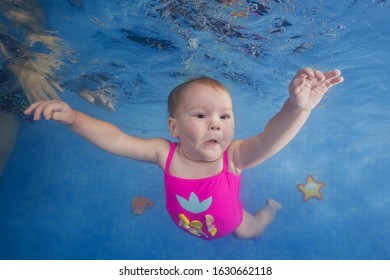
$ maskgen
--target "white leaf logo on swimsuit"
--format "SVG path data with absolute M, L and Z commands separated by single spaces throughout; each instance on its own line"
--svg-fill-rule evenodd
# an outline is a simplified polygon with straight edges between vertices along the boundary
M 212 197 L 210 197 L 200 202 L 198 196 L 194 193 L 192 191 L 188 200 L 178 195 L 176 195 L 176 197 L 178 201 L 182 208 L 192 213 L 200 213 L 206 211 L 210 206 L 212 202 Z

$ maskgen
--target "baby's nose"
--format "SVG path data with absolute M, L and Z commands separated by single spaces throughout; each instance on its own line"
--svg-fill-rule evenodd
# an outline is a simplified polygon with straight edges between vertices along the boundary
M 210 124 L 210 129 L 213 130 L 220 130 L 221 128 L 220 124 L 218 122 L 214 122 Z

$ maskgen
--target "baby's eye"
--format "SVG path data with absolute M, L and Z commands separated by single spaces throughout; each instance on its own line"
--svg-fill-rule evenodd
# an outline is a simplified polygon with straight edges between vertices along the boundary
M 196 116 L 194 117 L 201 119 L 205 118 L 205 114 L 199 113 L 194 115 Z
M 223 121 L 224 120 L 230 119 L 230 115 L 226 114 L 227 115 L 223 115 L 220 117 Z

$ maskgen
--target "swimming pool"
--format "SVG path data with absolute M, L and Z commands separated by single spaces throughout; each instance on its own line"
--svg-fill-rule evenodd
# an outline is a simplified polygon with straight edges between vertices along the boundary
M 242 179 L 241 198 L 245 208 L 253 212 L 271 196 L 285 206 L 275 221 L 259 239 L 242 241 L 230 236 L 211 242 L 195 239 L 174 227 L 165 209 L 162 173 L 157 167 L 116 157 L 101 151 L 82 140 L 64 127 L 52 122 L 22 123 L 16 145 L 0 183 L 0 259 L 390 259 L 390 191 L 387 174 L 390 163 L 389 61 L 390 53 L 389 3 L 385 0 L 315 1 L 263 1 L 261 5 L 252 1 L 241 1 L 230 7 L 214 1 L 90 1 L 41 1 L 46 11 L 46 27 L 57 32 L 69 46 L 60 74 L 65 92 L 60 96 L 77 109 L 115 124 L 128 133 L 144 137 L 170 137 L 167 126 L 166 98 L 173 87 L 191 77 L 202 75 L 212 76 L 225 84 L 233 96 L 236 124 L 236 138 L 248 137 L 260 131 L 271 116 L 277 112 L 287 97 L 287 86 L 296 70 L 307 65 L 324 70 L 341 68 L 345 82 L 333 90 L 315 111 L 298 136 L 281 152 L 263 164 L 245 172 Z M 74 92 L 74 84 L 96 82 L 93 77 L 98 77 L 98 82 L 115 89 L 116 112 L 88 104 Z M 323 200 L 312 198 L 305 202 L 297 184 L 305 184 L 308 175 L 325 184 L 321 191 Z M 146 196 L 155 204 L 141 216 L 132 215 L 131 200 L 137 196 Z M 232 17 L 235 12 L 242 12 L 240 16 Z

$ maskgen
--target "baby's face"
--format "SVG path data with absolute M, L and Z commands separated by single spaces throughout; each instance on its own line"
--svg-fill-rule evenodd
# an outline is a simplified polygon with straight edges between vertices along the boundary
M 234 120 L 232 108 L 232 101 L 229 93 L 221 89 L 216 89 L 210 86 L 195 82 L 188 87 L 182 94 L 180 98 L 180 103 L 174 118 L 170 118 L 170 128 L 173 136 L 180 138 L 180 147 L 186 155 L 193 160 L 204 161 L 213 161 L 219 159 L 223 153 L 228 147 L 232 140 L 234 132 Z

